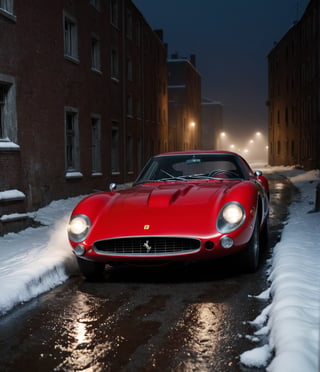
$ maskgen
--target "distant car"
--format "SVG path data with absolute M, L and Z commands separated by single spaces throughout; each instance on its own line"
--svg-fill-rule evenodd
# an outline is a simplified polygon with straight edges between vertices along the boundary
M 160 154 L 151 158 L 131 188 L 119 191 L 114 188 L 109 192 L 101 192 L 87 197 L 79 203 L 73 211 L 68 226 L 68 236 L 83 275 L 90 280 L 100 276 L 105 268 L 105 264 L 116 264 L 151 265 L 179 261 L 192 261 L 207 260 L 229 255 L 239 254 L 242 267 L 247 273 L 258 270 L 260 242 L 262 237 L 267 238 L 269 203 L 269 191 L 267 179 L 258 171 L 254 173 L 246 161 L 236 153 L 221 151 L 187 151 Z

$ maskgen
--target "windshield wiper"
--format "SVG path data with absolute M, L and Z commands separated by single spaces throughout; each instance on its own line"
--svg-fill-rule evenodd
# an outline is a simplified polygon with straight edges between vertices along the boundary
M 162 178 L 156 181 L 161 182 L 176 181 L 184 181 L 185 179 L 185 177 L 183 176 L 178 176 L 176 177 Z
M 213 177 L 203 174 L 195 174 L 193 175 L 187 175 L 183 177 L 186 179 L 191 179 L 208 180 L 213 179 Z

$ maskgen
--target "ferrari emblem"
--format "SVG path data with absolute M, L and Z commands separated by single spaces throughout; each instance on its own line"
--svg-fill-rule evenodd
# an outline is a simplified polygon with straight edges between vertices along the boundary
M 144 249 L 145 247 L 147 251 L 147 253 L 151 253 L 150 252 L 152 248 L 149 244 L 149 243 L 148 239 L 143 245 Z
M 144 225 L 144 230 L 149 230 L 150 229 L 150 225 Z

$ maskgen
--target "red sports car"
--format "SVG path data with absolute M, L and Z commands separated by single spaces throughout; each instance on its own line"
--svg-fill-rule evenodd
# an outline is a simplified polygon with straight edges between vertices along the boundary
M 190 261 L 207 260 L 239 253 L 241 265 L 248 272 L 254 272 L 258 269 L 260 241 L 267 238 L 269 203 L 269 191 L 267 179 L 258 171 L 254 173 L 246 161 L 240 156 L 234 153 L 222 151 L 187 151 L 160 154 L 151 158 L 131 188 L 117 192 L 114 184 L 110 191 L 94 194 L 83 199 L 73 210 L 68 227 L 69 240 L 77 257 L 80 269 L 86 278 L 93 279 L 102 274 L 106 264 L 155 264 L 176 261 Z

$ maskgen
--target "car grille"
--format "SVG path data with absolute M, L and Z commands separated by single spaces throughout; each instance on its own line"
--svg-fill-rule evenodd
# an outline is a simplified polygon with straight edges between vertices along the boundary
M 135 237 L 133 238 L 118 238 L 98 241 L 94 243 L 94 249 L 96 253 L 118 256 L 129 256 L 133 257 L 150 256 L 154 257 L 157 256 L 165 256 L 178 255 L 196 252 L 200 250 L 201 244 L 199 239 L 172 237 Z

